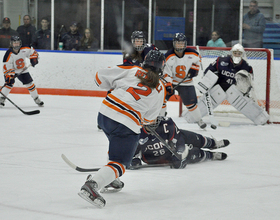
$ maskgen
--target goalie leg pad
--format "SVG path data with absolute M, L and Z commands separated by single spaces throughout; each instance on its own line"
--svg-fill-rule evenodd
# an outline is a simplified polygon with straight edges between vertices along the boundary
M 233 85 L 226 91 L 227 97 L 227 99 L 229 103 L 244 115 L 252 121 L 257 125 L 262 125 L 266 123 L 269 119 L 269 116 L 266 111 L 251 99 L 245 96 L 237 89 L 235 85 Z
M 222 89 L 220 85 L 216 84 L 210 91 L 210 97 L 213 109 L 214 109 L 221 103 L 225 100 L 227 96 L 223 89 Z M 207 115 L 207 105 L 205 97 L 205 95 L 203 95 L 203 96 L 199 98 L 198 104 L 198 108 L 200 109 L 202 117 L 205 117 L 203 116 Z
M 218 78 L 218 76 L 210 70 L 207 71 L 207 72 L 201 80 L 202 81 L 198 82 L 197 89 L 204 94 L 204 93 L 208 92 L 210 88 L 212 88 L 213 85 L 217 82 Z

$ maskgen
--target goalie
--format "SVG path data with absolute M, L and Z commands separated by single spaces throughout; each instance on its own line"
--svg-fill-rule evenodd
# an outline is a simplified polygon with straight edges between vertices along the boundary
M 205 93 L 209 93 L 211 98 L 211 102 L 214 109 L 221 103 L 226 100 L 234 107 L 257 125 L 262 125 L 268 122 L 269 116 L 265 110 L 258 105 L 253 86 L 253 69 L 246 61 L 246 55 L 243 46 L 240 44 L 236 44 L 231 48 L 229 56 L 225 57 L 219 57 L 211 64 L 208 67 L 205 71 L 202 80 L 198 84 L 197 89 L 204 94 L 198 101 L 198 106 L 201 111 L 202 117 L 206 115 L 208 111 L 205 97 Z M 191 116 L 187 114 L 183 116 L 187 118 Z

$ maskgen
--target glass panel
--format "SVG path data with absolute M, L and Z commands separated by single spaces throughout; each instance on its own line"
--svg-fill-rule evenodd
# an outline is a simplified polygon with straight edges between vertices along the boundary
M 208 41 L 211 40 L 211 36 L 213 31 L 218 31 L 221 38 L 227 46 L 231 47 L 232 41 L 237 41 L 239 38 L 239 14 L 240 0 L 211 0 L 207 1 L 203 0 L 197 0 L 197 24 L 196 41 L 196 45 L 206 46 Z M 214 42 L 210 45 L 218 46 L 220 45 L 218 41 L 216 41 L 216 37 L 214 35 Z
M 175 33 L 180 32 L 184 33 L 186 36 L 188 41 L 188 45 L 192 43 L 193 21 L 193 0 L 180 0 L 172 1 L 172 4 L 169 3 L 171 2 L 166 0 L 162 1 L 157 0 L 159 1 L 154 1 L 155 3 L 153 7 L 155 12 L 153 34 L 154 32 L 154 40 L 155 44 L 159 49 L 164 50 L 169 50 L 172 46 L 172 40 Z

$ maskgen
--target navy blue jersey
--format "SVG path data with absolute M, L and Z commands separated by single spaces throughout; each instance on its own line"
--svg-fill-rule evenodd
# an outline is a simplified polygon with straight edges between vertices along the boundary
M 158 50 L 158 48 L 154 46 L 156 45 L 151 44 L 147 44 L 144 48 L 140 55 L 137 55 L 137 51 L 134 50 L 132 54 L 126 54 L 124 55 L 123 64 L 126 65 L 134 65 L 141 66 L 141 65 L 143 62 L 145 57 L 150 50 Z
M 140 152 L 141 149 L 142 158 L 141 159 L 146 163 L 151 164 L 155 164 L 170 163 L 172 155 L 172 154 L 155 136 L 147 134 L 143 129 L 141 131 L 140 138 L 136 154 Z M 157 133 L 167 142 L 173 142 L 176 147 L 177 148 L 181 147 L 185 147 L 185 141 L 178 128 L 171 118 L 166 118 L 166 120 L 162 120 L 156 130 Z
M 241 70 L 245 70 L 252 74 L 253 74 L 253 70 L 251 66 L 243 59 L 241 61 L 238 65 L 234 64 L 230 56 L 226 56 L 228 57 L 218 57 L 215 62 L 209 65 L 207 69 L 205 70 L 204 74 L 206 74 L 208 70 L 210 70 L 219 76 L 218 81 L 215 83 L 220 85 L 225 92 L 232 84 L 236 84 L 235 76 L 237 72 Z

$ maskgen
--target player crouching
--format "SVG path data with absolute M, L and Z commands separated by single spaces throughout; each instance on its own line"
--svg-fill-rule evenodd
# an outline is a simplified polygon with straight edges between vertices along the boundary
M 17 78 L 25 85 L 34 101 L 39 106 L 43 106 L 44 102 L 39 99 L 38 93 L 32 78 L 28 71 L 28 67 L 25 60 L 26 58 L 30 59 L 30 62 L 33 67 L 38 64 L 38 54 L 32 47 L 26 46 L 22 46 L 21 39 L 17 36 L 11 36 L 10 47 L 6 52 L 4 56 L 3 63 L 3 67 L 5 82 L 1 92 L 3 94 L 0 98 L 0 107 L 4 107 L 6 98 L 9 94 L 12 89 L 15 82 L 15 78 Z

